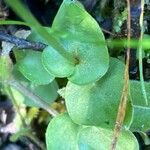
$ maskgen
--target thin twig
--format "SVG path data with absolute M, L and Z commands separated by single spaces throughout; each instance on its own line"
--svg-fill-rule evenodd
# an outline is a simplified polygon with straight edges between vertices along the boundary
M 111 150 L 115 150 L 116 148 L 117 141 L 120 133 L 123 122 L 125 117 L 127 101 L 128 93 L 129 77 L 129 68 L 130 52 L 130 47 L 131 31 L 131 23 L 130 6 L 130 0 L 127 0 L 127 8 L 128 12 L 127 23 L 127 32 L 128 30 L 127 36 L 128 40 L 127 51 L 127 55 L 125 68 L 124 77 L 124 84 L 122 93 L 119 106 L 116 122 L 115 126 L 114 131 L 113 137 L 111 145 Z
M 115 34 L 103 28 L 101 28 L 103 32 L 104 32 L 113 36 L 115 36 Z
M 3 41 L 11 43 L 15 45 L 17 47 L 15 48 L 22 49 L 30 49 L 38 51 L 43 51 L 43 49 L 48 45 L 38 42 L 33 42 L 20 38 L 16 37 L 16 36 L 5 33 L 2 31 L 0 31 L 0 41 Z
M 47 112 L 53 116 L 56 116 L 58 114 L 57 111 L 50 107 L 49 104 L 44 101 L 38 96 L 34 93 L 29 90 L 23 85 L 19 82 L 15 80 L 10 80 L 12 81 L 9 81 L 6 83 L 13 87 L 17 90 L 19 91 L 25 96 L 31 99 L 42 108 L 46 110 Z

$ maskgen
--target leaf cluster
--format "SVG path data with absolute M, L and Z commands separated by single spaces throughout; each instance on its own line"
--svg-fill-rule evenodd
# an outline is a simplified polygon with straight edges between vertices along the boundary
M 124 81 L 123 75 L 125 66 L 123 62 L 119 59 L 110 57 L 108 51 L 108 46 L 101 29 L 93 17 L 89 15 L 78 1 L 74 0 L 64 0 L 55 18 L 51 27 L 41 27 L 38 23 L 35 25 L 36 22 L 28 12 L 24 8 L 23 11 L 29 16 L 28 20 L 23 14 L 22 17 L 29 25 L 33 29 L 28 39 L 48 44 L 48 45 L 43 52 L 36 52 L 31 50 L 25 51 L 21 54 L 18 50 L 14 50 L 17 62 L 11 73 L 15 79 L 22 83 L 27 88 L 45 101 L 49 105 L 55 101 L 57 97 L 58 85 L 55 78 L 67 78 L 68 81 L 66 87 L 60 92 L 65 100 L 67 110 L 68 111 L 55 117 L 49 123 L 46 133 L 46 142 L 48 150 L 66 149 L 81 150 L 89 150 L 93 149 L 97 150 L 101 149 L 109 149 L 113 133 L 113 129 L 115 124 L 119 103 L 123 87 Z M 130 81 L 130 90 L 128 95 L 126 115 L 122 128 L 121 134 L 117 145 L 117 149 L 136 150 L 139 148 L 137 141 L 132 131 L 145 132 L 150 128 L 150 83 L 144 83 L 148 94 L 148 106 L 145 105 L 140 83 L 139 81 Z M 0 74 L 1 80 L 8 79 L 9 72 L 5 74 L 1 73 L 7 68 L 2 55 L 0 59 L 1 66 Z M 24 103 L 28 106 L 41 107 L 30 99 L 24 96 Z M 9 4 L 13 7 L 16 12 L 19 10 L 12 2 L 7 0 Z M 15 1 L 20 9 L 23 6 L 16 0 Z

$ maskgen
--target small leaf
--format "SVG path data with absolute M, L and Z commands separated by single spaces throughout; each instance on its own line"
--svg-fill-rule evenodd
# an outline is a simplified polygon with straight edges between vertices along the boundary
M 46 133 L 46 139 L 47 149 L 50 150 L 77 150 L 105 150 L 110 148 L 111 143 L 113 134 L 113 130 L 110 130 L 92 126 L 90 127 L 84 126 L 80 126 L 74 123 L 71 119 L 67 113 L 63 113 L 52 119 L 48 126 Z M 118 140 L 117 145 L 117 150 L 136 150 L 139 148 L 138 143 L 136 139 L 133 134 L 129 131 L 122 130 L 122 131 Z
M 62 45 L 67 53 L 68 53 L 73 57 L 76 62 L 70 62 L 70 63 L 66 60 L 50 46 L 45 49 L 43 53 L 43 63 L 47 70 L 53 74 L 57 77 L 67 77 L 72 82 L 76 84 L 80 84 L 81 85 L 90 83 L 95 81 L 102 77 L 107 71 L 109 66 L 109 58 L 107 46 L 105 42 L 104 36 L 99 26 L 95 20 L 86 12 L 79 2 L 70 0 L 64 0 L 54 20 L 52 27 L 53 33 L 55 37 Z
M 50 46 L 49 46 L 45 48 L 43 53 L 42 56 L 43 56 L 42 59 L 44 67 L 48 70 L 47 71 L 57 77 L 65 77 L 69 76 L 73 73 L 74 69 L 74 65 L 68 61 L 68 60 L 63 57 L 54 49 Z
M 73 64 L 68 61 L 68 60 L 58 53 L 55 49 L 50 46 L 47 46 L 44 51 L 43 56 L 43 62 L 41 62 L 45 65 L 44 66 L 49 73 L 54 75 L 58 77 L 63 77 L 70 76 L 70 75 L 73 71 L 74 70 L 73 65 Z M 29 37 L 28 39 L 36 41 L 46 43 L 44 44 L 48 44 L 41 36 L 36 33 L 37 32 L 32 31 L 32 33 Z M 43 27 L 49 34 L 53 34 L 53 33 L 52 29 L 47 27 Z M 58 64 L 59 62 L 59 66 Z M 58 56 L 60 57 L 57 57 Z
M 106 150 L 110 149 L 111 143 L 112 142 L 113 130 L 111 130 L 95 127 L 87 127 L 83 129 L 82 129 L 80 133 L 78 135 L 78 139 L 79 149 L 82 150 Z M 138 150 L 139 148 L 138 143 L 136 139 L 133 134 L 129 131 L 122 131 L 120 134 L 116 147 L 116 150 Z
M 142 106 L 146 106 L 145 103 L 144 97 L 142 92 L 141 85 L 140 81 L 132 81 L 131 79 L 130 84 L 130 94 L 132 99 L 132 103 L 135 105 Z M 150 83 L 148 82 L 144 82 L 144 83 L 146 90 L 148 101 L 148 106 L 146 107 L 150 107 Z
M 29 80 L 34 83 L 39 85 L 46 84 L 47 84 L 53 81 L 54 80 L 54 76 L 53 76 L 47 72 L 44 68 L 42 64 L 41 58 L 41 54 L 40 52 L 28 51 L 27 53 L 26 51 L 26 56 L 22 60 L 18 62 L 18 67 L 20 72 Z
M 15 65 L 13 72 L 13 74 L 14 78 L 20 82 L 29 90 L 41 98 L 41 99 L 49 104 L 50 104 L 55 101 L 58 95 L 57 91 L 58 89 L 58 85 L 56 81 L 54 80 L 50 83 L 46 85 L 36 85 L 28 80 L 18 71 L 16 66 Z M 36 107 L 40 107 L 39 105 L 35 104 L 35 102 L 31 99 L 28 98 L 24 96 L 19 92 L 18 91 L 15 93 L 19 93 L 19 95 L 21 95 L 23 103 L 27 105 L 28 106 Z M 14 97 L 18 96 L 17 95 L 16 96 L 14 92 Z
M 46 140 L 47 150 L 78 150 L 77 142 L 77 138 L 76 138 L 79 128 L 79 126 L 72 122 L 72 121 L 68 115 L 67 113 L 63 113 L 65 114 L 61 114 L 54 118 L 52 120 L 49 124 L 46 133 Z
M 74 84 L 70 82 L 68 83 L 66 88 L 65 99 L 68 112 L 71 118 L 74 122 L 78 124 L 89 125 L 99 126 L 107 128 L 114 128 L 114 126 L 116 119 L 119 104 L 123 87 L 123 83 L 124 65 L 121 61 L 117 60 L 118 59 L 111 58 L 110 65 L 110 67 L 108 71 L 105 76 L 98 81 L 94 83 L 83 86 L 79 86 Z M 126 118 L 124 123 L 127 127 L 130 125 L 132 116 L 132 106 L 130 101 L 128 101 L 127 106 Z
M 132 123 L 130 129 L 130 130 L 135 131 L 142 131 L 144 132 L 149 130 L 150 128 L 150 109 L 149 107 L 135 106 L 137 105 L 133 106 L 134 110 Z
M 94 44 L 90 42 L 88 43 L 76 42 L 72 40 L 70 43 L 70 41 L 65 43 L 65 46 L 68 46 L 68 49 L 73 50 L 74 57 L 77 59 L 78 63 L 75 67 L 75 70 L 71 76 L 67 78 L 71 81 L 71 82 L 76 84 L 83 85 L 93 82 L 94 82 L 102 77 L 106 72 L 108 68 L 109 61 L 107 53 L 107 48 L 101 44 L 97 43 L 98 44 Z M 66 48 L 67 50 L 67 47 Z
M 45 85 L 37 85 L 39 86 L 31 84 L 30 84 L 28 88 L 34 93 L 41 98 L 46 102 L 49 104 L 50 104 L 56 100 L 58 93 L 57 95 L 58 86 L 55 80 L 49 84 Z M 27 98 L 25 98 L 24 103 L 28 106 L 36 107 L 40 107 L 40 106 L 34 103 L 31 99 Z

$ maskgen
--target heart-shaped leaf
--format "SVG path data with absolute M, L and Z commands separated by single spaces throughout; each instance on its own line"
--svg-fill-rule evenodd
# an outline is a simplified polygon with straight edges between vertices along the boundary
M 55 150 L 104 150 L 109 149 L 111 144 L 113 134 L 113 130 L 110 130 L 92 126 L 90 127 L 84 126 L 80 126 L 74 123 L 71 119 L 67 113 L 63 113 L 52 119 L 48 126 L 46 133 L 46 139 L 47 149 L 50 150 L 54 149 Z M 119 150 L 137 150 L 138 148 L 138 143 L 136 139 L 133 134 L 129 131 L 122 130 L 117 143 L 116 149 Z
M 69 61 L 62 56 L 54 49 L 50 46 L 49 46 L 45 48 L 43 53 L 42 56 L 43 56 L 42 59 L 44 67 L 46 68 L 48 72 L 52 74 L 56 77 L 66 77 L 71 75 L 74 71 L 74 64 L 69 62 Z
M 105 127 L 110 128 L 114 128 L 114 126 L 116 119 L 119 104 L 123 87 L 123 82 L 124 64 L 120 61 L 116 59 L 112 58 L 110 62 L 110 67 L 108 71 L 105 76 L 98 81 L 89 85 L 81 86 L 76 85 L 70 82 L 68 83 L 65 92 L 65 97 L 67 109 L 70 116 L 73 121 L 78 124 L 89 125 Z M 128 108 L 126 114 L 126 119 L 124 124 L 128 126 L 131 122 L 132 112 L 132 108 L 131 103 L 132 102 L 128 101 L 127 108 Z
M 26 56 L 20 61 L 18 63 L 18 67 L 20 72 L 29 80 L 34 83 L 38 85 L 47 84 L 53 81 L 54 80 L 54 76 L 47 72 L 44 68 L 42 64 L 41 58 L 41 54 L 40 52 L 28 51 L 27 53 L 26 51 Z
M 107 72 L 109 64 L 109 57 L 106 43 L 102 32 L 99 26 L 96 22 L 84 9 L 79 2 L 75 1 L 68 0 L 64 0 L 55 18 L 52 26 L 53 34 L 55 34 L 56 39 L 62 44 L 67 53 L 74 58 L 75 62 L 70 62 L 65 59 L 50 46 L 45 49 L 43 53 L 43 63 L 46 68 L 53 74 L 57 77 L 67 77 L 72 82 L 78 84 L 85 84 L 93 82 L 97 80 L 103 76 Z
M 67 113 L 66 113 L 59 115 L 52 120 L 49 124 L 46 133 L 46 141 L 47 149 L 50 150 L 78 150 L 77 141 L 77 135 L 79 128 L 79 126 L 77 124 L 73 123 L 71 119 L 70 118 Z
M 48 63 L 48 67 L 49 69 L 47 70 L 47 67 L 46 68 L 46 70 L 51 74 L 52 74 L 58 77 L 63 77 L 70 76 L 72 72 L 73 74 L 74 68 L 74 67 L 73 63 L 71 63 L 65 58 L 61 55 L 56 50 L 50 46 L 47 46 L 45 49 L 45 51 L 43 55 L 44 59 L 43 63 L 46 67 Z M 41 36 L 36 33 L 37 32 L 32 31 L 32 33 L 29 37 L 28 39 L 34 40 L 35 41 L 42 42 L 48 45 L 47 41 L 44 40 Z M 42 27 L 50 34 L 55 35 L 55 34 L 52 29 L 47 27 Z M 50 63 L 53 69 L 50 69 L 49 66 Z M 45 63 L 45 60 L 47 62 L 45 65 Z M 51 59 L 50 57 L 51 55 Z
M 78 136 L 78 138 L 79 150 L 106 150 L 110 149 L 111 144 L 113 135 L 113 130 L 103 129 L 104 128 L 91 127 L 87 127 L 83 129 L 82 129 Z M 129 131 L 122 131 L 120 134 L 116 147 L 116 150 L 138 150 L 139 148 L 138 143 L 136 139 L 133 134 Z
M 146 106 L 144 98 L 141 87 L 141 85 L 140 81 L 130 81 L 130 93 L 132 100 L 134 110 L 133 113 L 133 118 L 131 126 L 131 130 L 134 131 L 142 131 L 144 132 L 150 129 L 150 83 L 148 82 L 144 82 L 146 90 L 146 92 L 148 100 L 148 105 Z
M 73 74 L 69 77 L 68 78 L 70 81 L 76 84 L 82 85 L 90 83 L 95 81 L 102 77 L 106 72 L 108 68 L 108 55 L 104 55 L 106 54 L 106 50 L 103 45 L 99 44 L 101 43 L 94 44 L 90 42 L 88 43 L 77 42 L 73 40 L 71 41 L 66 41 L 65 44 L 64 43 L 66 49 L 67 49 L 73 50 L 74 57 L 77 59 L 78 63 L 75 67 L 75 70 Z

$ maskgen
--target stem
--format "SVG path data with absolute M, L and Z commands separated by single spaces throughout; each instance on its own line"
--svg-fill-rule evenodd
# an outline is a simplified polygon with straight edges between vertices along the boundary
M 141 85 L 142 93 L 144 97 L 146 105 L 148 105 L 148 100 L 145 87 L 144 83 L 143 70 L 142 54 L 142 49 L 143 49 L 142 45 L 143 37 L 143 32 L 144 34 L 143 28 L 144 24 L 143 26 L 143 21 L 144 7 L 144 0 L 141 0 L 141 9 L 140 20 L 139 24 L 140 22 L 140 30 L 141 28 L 139 42 L 138 46 L 139 58 L 139 67 L 140 77 Z
M 30 27 L 30 25 L 26 23 L 21 21 L 7 20 L 0 20 L 0 25 L 20 25 Z
M 116 122 L 115 126 L 114 131 L 113 137 L 111 145 L 111 150 L 115 150 L 116 148 L 117 141 L 120 133 L 123 122 L 125 117 L 127 102 L 128 93 L 129 77 L 129 68 L 130 52 L 130 47 L 131 31 L 131 23 L 130 6 L 130 0 L 127 0 L 127 8 L 128 12 L 127 23 L 127 31 L 128 29 L 127 38 L 127 55 L 125 68 L 124 77 L 124 84 L 122 93 L 119 106 L 118 111 Z
M 115 36 L 115 34 L 101 27 L 102 31 L 113 36 Z
M 58 114 L 57 111 L 50 107 L 49 104 L 44 101 L 38 96 L 34 94 L 34 93 L 30 91 L 23 85 L 17 81 L 15 80 L 10 81 L 6 82 L 11 86 L 15 88 L 15 89 L 19 91 L 25 96 L 31 99 L 37 104 L 40 106 L 41 106 L 41 108 L 45 109 L 47 112 L 53 116 L 56 116 Z
M 0 41 L 3 41 L 8 42 L 13 44 L 19 49 L 30 49 L 38 51 L 42 51 L 47 45 L 42 43 L 36 42 L 31 42 L 27 40 L 20 38 L 17 37 L 3 32 L 1 30 L 0 32 Z

